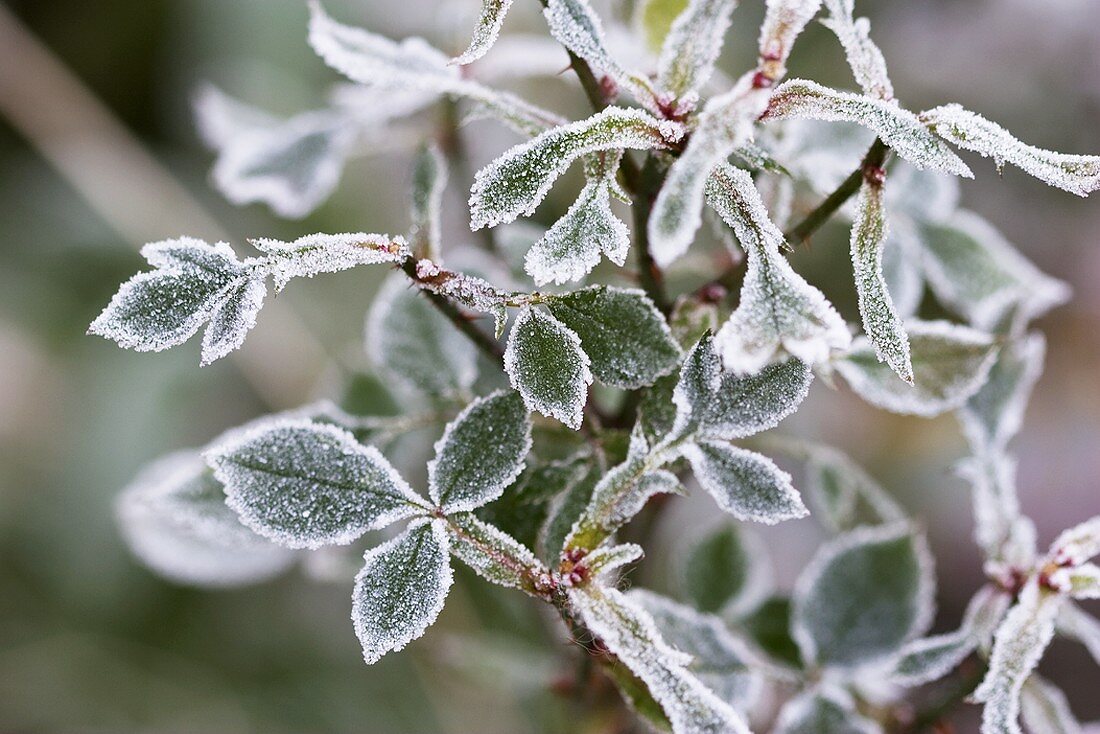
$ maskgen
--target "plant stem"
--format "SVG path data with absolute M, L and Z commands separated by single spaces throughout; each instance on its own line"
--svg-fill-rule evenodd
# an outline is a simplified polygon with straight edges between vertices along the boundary
M 442 101 L 442 122 L 439 136 L 441 149 L 447 157 L 456 173 L 467 189 L 474 176 L 470 164 L 467 145 L 461 129 L 461 124 L 457 101 L 445 97 Z M 483 247 L 492 254 L 497 251 L 494 229 L 490 227 L 484 227 L 478 231 Z
M 492 360 L 499 361 L 503 359 L 504 352 L 499 343 L 492 338 L 475 324 L 470 318 L 447 298 L 431 291 L 422 288 L 420 289 L 433 305 L 482 351 Z M 415 258 L 409 257 L 401 264 L 401 268 L 415 283 L 419 283 L 420 279 L 417 273 Z

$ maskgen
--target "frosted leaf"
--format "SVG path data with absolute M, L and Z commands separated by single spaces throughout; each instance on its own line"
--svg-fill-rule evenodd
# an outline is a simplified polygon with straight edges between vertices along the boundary
M 914 380 L 908 338 L 900 317 L 889 293 L 883 271 L 884 248 L 887 236 L 887 222 L 883 199 L 883 185 L 865 180 L 861 186 L 857 204 L 857 215 L 851 231 L 850 248 L 860 312 L 865 332 L 879 359 L 884 362 L 904 381 L 912 384 Z
M 244 526 L 226 505 L 222 485 L 214 478 L 198 453 L 183 451 L 160 458 L 141 471 L 117 499 L 116 512 L 124 538 L 133 553 L 150 569 L 175 582 L 199 586 L 224 587 L 260 582 L 285 570 L 295 559 L 295 554 L 260 537 Z
M 550 189 L 555 180 L 578 158 L 595 152 L 623 149 L 662 149 L 679 140 L 684 134 L 683 126 L 678 123 L 660 120 L 641 110 L 610 107 L 586 119 L 550 129 L 530 141 L 513 147 L 476 174 L 470 197 L 471 225 L 474 230 L 513 221 L 517 217 L 531 215 Z
M 837 123 L 795 118 L 764 128 L 764 133 L 778 138 L 774 144 L 776 157 L 796 181 L 805 182 L 813 192 L 825 197 L 837 188 L 860 164 L 869 147 L 875 140 L 874 133 L 855 123 L 845 122 Z
M 761 27 L 759 42 L 759 52 L 762 70 L 772 81 L 781 78 L 785 73 L 785 63 L 797 38 L 811 19 L 816 15 L 821 5 L 821 0 L 766 0 L 766 16 Z
M 662 494 L 682 493 L 682 487 L 676 476 L 669 471 L 653 468 L 645 455 L 630 457 L 604 474 L 593 490 L 586 508 L 571 530 L 564 547 L 592 549 L 635 516 L 654 495 Z
M 993 329 L 1011 312 L 1015 311 L 1015 318 L 1025 323 L 1069 299 L 1069 290 L 1066 284 L 1043 273 L 1013 247 L 998 230 L 976 214 L 961 209 L 943 223 L 927 223 L 921 227 L 922 260 L 927 280 L 938 300 L 965 318 L 978 329 Z
M 685 598 L 697 609 L 729 618 L 736 618 L 758 607 L 772 590 L 773 579 L 761 540 L 727 521 L 701 537 L 691 538 L 683 553 L 676 576 L 680 581 Z
M 588 569 L 589 574 L 600 579 L 613 578 L 613 573 L 623 567 L 640 561 L 645 554 L 641 546 L 631 543 L 612 545 L 603 545 L 587 554 L 583 558 L 584 567 Z
M 785 520 L 801 518 L 809 514 L 798 493 L 792 485 L 790 476 L 781 470 L 768 458 L 760 454 L 724 443 L 712 441 L 699 441 L 683 447 L 682 451 L 691 464 L 694 475 L 702 488 L 711 494 L 720 507 L 740 520 L 760 522 L 771 525 Z
M 720 698 L 739 711 L 747 711 L 756 703 L 762 691 L 762 678 L 751 670 L 748 663 L 755 658 L 744 642 L 734 636 L 719 618 L 708 614 L 702 614 L 692 608 L 647 590 L 636 589 L 628 592 L 627 598 L 650 614 L 664 640 L 678 650 L 691 656 L 687 669 Z
M 751 140 L 754 123 L 767 106 L 770 90 L 753 86 L 754 74 L 750 72 L 742 76 L 730 92 L 711 99 L 702 113 L 683 153 L 672 164 L 654 203 L 648 226 L 648 233 L 653 257 L 658 266 L 665 268 L 687 251 L 701 225 L 705 186 L 713 169 L 724 161 L 728 156 Z
M 672 23 L 662 45 L 658 67 L 657 85 L 662 93 L 686 102 L 692 102 L 711 75 L 722 48 L 724 37 L 730 25 L 730 17 L 737 4 L 737 0 L 691 0 Z
M 636 389 L 653 383 L 656 379 L 673 371 L 679 364 L 681 353 L 664 318 L 643 291 L 609 286 L 593 286 L 549 299 L 547 305 L 553 315 L 579 336 L 582 348 L 591 360 L 591 369 L 595 379 L 605 384 L 626 389 Z
M 214 315 L 250 275 L 248 269 L 238 261 L 231 248 L 225 243 L 210 245 L 194 238 L 182 238 L 145 245 L 141 253 L 156 270 L 137 274 L 121 286 L 106 308 L 90 325 L 88 332 L 111 339 L 122 347 L 142 351 L 160 351 L 183 343 Z
M 913 385 L 906 384 L 888 367 L 880 363 L 874 350 L 866 338 L 856 338 L 849 353 L 834 362 L 835 369 L 858 395 L 871 404 L 893 412 L 930 417 L 959 407 L 982 387 L 996 358 L 999 346 L 991 336 L 970 328 L 941 321 L 928 322 L 912 320 L 907 325 L 914 379 Z
M 848 63 L 857 82 L 865 94 L 878 99 L 889 100 L 893 98 L 893 89 L 888 74 L 885 60 L 880 50 L 869 37 L 870 25 L 866 18 L 853 18 L 854 0 L 825 0 L 825 5 L 831 16 L 820 22 L 835 33 L 844 49 Z
M 522 398 L 512 391 L 499 391 L 472 403 L 447 425 L 441 438 L 435 444 L 435 457 L 428 463 L 429 493 L 432 500 L 445 513 L 469 511 L 498 498 L 523 470 L 525 458 L 531 447 L 531 425 Z
M 562 218 L 558 220 L 528 252 L 525 258 L 524 268 L 538 286 L 551 282 L 559 284 L 582 278 L 598 263 L 602 254 L 606 254 L 619 265 L 624 264 L 630 241 L 628 227 L 611 211 L 609 187 L 605 182 L 590 180 L 582 190 L 576 201 Z
M 381 528 L 401 519 L 424 513 L 430 508 L 417 496 L 376 448 L 363 446 L 346 430 L 301 419 L 285 419 L 258 426 L 244 435 L 205 451 L 206 459 L 225 488 L 228 503 L 246 525 L 267 538 L 292 548 L 316 548 L 326 544 L 348 544 L 369 530 Z
M 617 590 L 597 585 L 590 584 L 569 590 L 569 597 L 571 605 L 587 628 L 625 665 L 647 686 L 651 695 L 663 709 L 675 734 L 748 734 L 748 728 L 740 716 L 685 668 L 691 663 L 689 657 L 672 647 L 661 637 L 651 616 Z
M 1067 602 L 1062 604 L 1056 619 L 1056 626 L 1058 633 L 1076 641 L 1082 644 L 1093 658 L 1096 663 L 1100 665 L 1100 621 L 1073 603 Z
M 774 427 L 794 411 L 806 396 L 813 374 L 805 364 L 795 359 L 766 367 L 756 375 L 741 377 L 722 371 L 713 338 L 706 335 L 690 352 L 684 362 L 672 397 L 677 410 L 675 422 L 670 435 L 678 437 L 694 435 L 721 440 L 744 438 Z
M 270 239 L 254 239 L 249 242 L 268 255 L 265 264 L 273 277 L 278 292 L 294 277 L 312 277 L 318 274 L 339 272 L 360 265 L 384 263 L 400 263 L 412 255 L 404 238 L 358 232 L 335 234 L 310 234 L 289 243 Z
M 237 279 L 234 283 L 224 294 L 224 299 L 212 314 L 203 335 L 201 365 L 205 366 L 239 348 L 243 343 L 248 333 L 255 325 L 257 317 L 267 293 L 266 280 L 262 277 L 246 277 Z
M 1010 611 L 996 631 L 988 672 L 983 682 L 973 694 L 973 700 L 985 703 L 982 716 L 982 734 L 1020 734 L 1021 730 L 1018 722 L 1021 688 L 1036 666 L 1054 634 L 1054 622 L 1062 597 L 1045 593 L 1035 582 L 1030 582 L 1022 591 L 1016 604 Z
M 1081 734 L 1082 728 L 1070 709 L 1068 701 L 1063 691 L 1038 675 L 1032 675 L 1023 686 L 1021 693 L 1021 718 L 1029 734 Z
M 470 43 L 466 50 L 452 61 L 453 64 L 463 65 L 468 64 L 484 56 L 497 40 L 504 20 L 512 4 L 512 0 L 482 0 L 482 8 Z
M 463 273 L 445 269 L 430 260 L 422 259 L 416 263 L 416 281 L 423 289 L 448 298 L 466 307 L 492 315 L 495 322 L 495 335 L 498 339 L 503 333 L 507 318 L 506 305 L 508 294 L 500 290 L 484 279 Z
M 994 586 L 985 586 L 969 602 L 962 624 L 957 631 L 915 640 L 906 645 L 901 651 L 890 678 L 892 682 L 907 687 L 913 687 L 941 679 L 957 667 L 979 646 L 986 645 L 1011 603 L 1011 596 Z
M 827 360 L 833 352 L 846 350 L 852 341 L 847 325 L 821 292 L 806 282 L 790 265 L 778 248 L 786 244 L 782 234 L 770 218 L 748 173 L 724 163 L 716 169 L 708 181 L 706 189 L 708 203 L 732 227 L 748 258 L 739 305 L 714 339 L 726 368 L 737 374 L 752 374 L 788 354 L 811 365 Z
M 1059 569 L 1050 574 L 1049 580 L 1052 587 L 1076 599 L 1100 599 L 1100 567 L 1092 563 L 1085 563 L 1076 566 Z
M 1002 127 L 956 104 L 948 104 L 922 113 L 921 118 L 935 133 L 959 147 L 993 158 L 999 170 L 1007 162 L 1050 185 L 1084 197 L 1100 187 L 1100 156 L 1062 154 L 1024 144 Z
M 889 209 L 910 219 L 914 223 L 943 221 L 952 215 L 958 209 L 961 192 L 958 178 L 944 173 L 932 170 L 922 170 L 903 162 L 890 168 L 890 184 L 888 188 L 886 200 Z
M 987 558 L 1003 560 L 1011 548 L 1020 546 L 1021 532 L 1026 525 L 1021 525 L 1020 509 L 1015 487 L 1016 461 L 999 450 L 980 457 L 967 459 L 958 464 L 957 473 L 971 484 L 975 523 L 975 540 Z M 1035 554 L 1033 537 L 1029 537 L 1024 544 L 1024 557 L 1013 560 L 1029 566 Z
M 865 517 L 874 524 L 898 521 L 905 518 L 905 513 L 882 487 L 861 467 L 845 454 L 833 448 L 824 446 L 806 446 L 807 458 L 805 469 L 805 494 L 813 508 L 813 515 L 823 526 L 835 533 L 849 531 L 858 526 Z M 868 513 L 862 511 L 865 505 Z
M 892 103 L 860 95 L 830 89 L 808 80 L 792 79 L 776 88 L 762 121 L 801 118 L 838 122 L 854 122 L 872 130 L 901 157 L 920 169 L 932 169 L 972 179 L 973 174 L 963 161 L 940 139 L 931 133 L 915 114 Z
M 532 552 L 513 538 L 497 528 L 480 520 L 474 514 L 460 512 L 447 518 L 447 531 L 451 539 L 451 552 L 486 580 L 502 586 L 520 589 L 535 594 L 535 580 L 549 575 L 548 571 Z
M 1034 333 L 1010 341 L 1002 347 L 985 383 L 958 411 L 957 415 L 974 453 L 980 455 L 1002 451 L 1019 430 L 1031 392 L 1042 371 L 1045 354 L 1045 340 L 1041 334 Z
M 905 522 L 890 525 L 860 528 L 825 543 L 798 578 L 793 597 L 792 633 L 808 663 L 844 669 L 858 668 L 881 661 L 897 653 L 904 644 L 926 629 L 932 620 L 935 585 L 931 558 L 924 538 Z
M 775 734 L 881 734 L 882 728 L 874 721 L 859 714 L 850 695 L 836 686 L 825 684 L 813 690 L 805 692 L 790 700 L 780 709 Z
M 409 236 L 413 250 L 417 256 L 438 259 L 440 255 L 442 226 L 441 221 L 442 198 L 447 181 L 447 173 L 446 162 L 440 149 L 434 144 L 424 146 L 418 151 L 413 168 L 411 192 L 411 217 L 412 225 Z
M 399 536 L 367 551 L 364 557 L 364 565 L 356 577 L 352 598 L 352 620 L 367 664 L 373 664 L 388 652 L 401 650 L 410 642 L 420 637 L 436 619 L 444 604 L 453 580 L 449 555 L 450 545 L 442 520 L 418 520 Z
M 548 515 L 539 535 L 539 547 L 544 557 L 557 560 L 561 553 L 576 521 L 582 516 L 592 496 L 594 488 L 604 473 L 597 462 L 590 460 L 578 467 L 575 473 L 567 479 L 565 488 L 551 503 Z
M 917 243 L 913 225 L 909 222 L 899 219 L 893 223 L 882 246 L 883 254 L 882 269 L 887 291 L 899 316 L 904 320 L 915 316 L 923 299 L 925 288 L 925 279 L 920 263 L 920 247 Z
M 478 375 L 477 347 L 428 301 L 418 290 L 409 287 L 408 280 L 403 273 L 395 273 L 387 279 L 373 301 L 367 318 L 365 342 L 367 354 L 389 379 L 430 396 L 448 399 L 457 397 L 469 391 Z
M 601 22 L 587 0 L 548 0 L 545 5 L 544 13 L 552 36 L 565 47 L 593 66 L 607 73 L 620 85 L 628 90 L 642 105 L 653 106 L 654 92 L 648 78 L 627 70 L 616 60 L 608 50 Z
M 212 149 L 219 150 L 228 145 L 239 136 L 249 135 L 276 127 L 282 121 L 264 111 L 239 101 L 212 84 L 203 83 L 195 93 L 193 106 L 198 132 L 204 143 Z
M 1079 566 L 1090 559 L 1100 554 L 1100 514 L 1062 532 L 1051 546 L 1049 556 L 1052 562 L 1060 566 Z
M 465 122 L 487 116 L 498 120 L 519 134 L 530 137 L 536 136 L 552 128 L 566 124 L 566 120 L 556 114 L 540 108 L 509 92 L 492 89 L 471 81 L 464 81 L 450 93 L 450 97 L 468 100 L 473 108 L 462 120 Z
M 231 202 L 239 206 L 259 201 L 268 204 L 277 215 L 290 218 L 300 218 L 311 212 L 334 191 L 346 162 L 359 135 L 357 127 L 346 115 L 324 110 L 303 113 L 269 128 L 252 130 L 250 134 L 234 136 L 221 150 L 212 172 L 213 181 L 220 192 Z
M 578 335 L 553 317 L 526 305 L 516 318 L 509 336 L 504 356 L 504 367 L 514 388 L 520 393 L 528 409 L 559 420 L 574 429 L 579 429 L 589 386 L 593 382 L 589 359 L 583 350 Z

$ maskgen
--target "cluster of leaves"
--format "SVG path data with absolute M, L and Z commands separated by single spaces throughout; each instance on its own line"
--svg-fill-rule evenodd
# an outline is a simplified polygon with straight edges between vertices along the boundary
M 951 146 L 1010 163 L 1058 188 L 1085 196 L 1100 185 L 1100 157 L 1062 155 L 1025 145 L 995 124 L 953 104 L 916 114 L 900 106 L 866 19 L 854 17 L 852 0 L 768 0 L 756 65 L 730 83 L 715 70 L 735 0 L 648 0 L 636 4 L 643 45 L 627 64 L 588 0 L 544 0 L 550 39 L 510 44 L 500 33 L 511 0 L 485 0 L 469 47 L 454 59 L 417 37 L 398 42 L 334 21 L 314 2 L 308 38 L 320 58 L 355 84 L 336 87 L 329 106 L 280 121 L 208 87 L 197 100 L 200 129 L 218 155 L 213 181 L 235 203 L 262 201 L 284 216 L 306 215 L 332 191 L 349 156 L 393 137 L 403 121 L 440 102 L 472 119 L 493 116 L 525 138 L 476 173 L 469 196 L 471 230 L 487 229 L 504 287 L 442 263 L 462 251 L 445 243 L 440 223 L 448 171 L 441 148 L 424 143 L 414 159 L 410 232 L 406 237 L 358 233 L 251 242 L 263 255 L 241 260 L 229 246 L 183 238 L 148 245 L 142 252 L 154 269 L 127 281 L 89 329 L 130 349 L 159 350 L 183 343 L 205 325 L 201 360 L 206 364 L 240 348 L 266 297 L 268 275 L 280 290 L 291 280 L 376 263 L 394 267 L 366 318 L 368 350 L 379 374 L 410 410 L 391 416 L 355 416 L 328 402 L 268 417 L 154 464 L 119 499 L 119 515 L 134 552 L 153 568 L 182 582 L 222 586 L 264 580 L 300 560 L 316 571 L 323 555 L 404 520 L 405 528 L 366 551 L 354 583 L 352 618 L 368 664 L 420 637 L 439 614 L 453 580 L 452 555 L 487 580 L 556 606 L 639 715 L 677 733 L 749 731 L 768 690 L 786 693 L 773 725 L 776 732 L 881 732 L 903 689 L 942 678 L 976 652 L 990 669 L 978 691 L 985 734 L 1017 732 L 1020 713 L 1033 731 L 1073 731 L 1064 696 L 1032 671 L 1056 630 L 1100 651 L 1100 624 L 1071 601 L 1100 596 L 1100 518 L 1065 532 L 1040 556 L 1032 523 L 1019 511 L 1009 446 L 1041 368 L 1044 344 L 1029 322 L 1068 297 L 1066 286 L 1042 273 L 979 216 L 959 208 L 956 178 L 973 175 Z M 918 527 L 874 480 L 834 449 L 767 433 L 801 405 L 815 375 L 838 376 L 865 401 L 890 411 L 928 417 L 955 410 L 973 452 L 959 470 L 973 484 L 976 536 L 989 576 L 956 632 L 929 637 L 935 590 L 930 553 Z M 616 536 L 657 494 L 682 494 L 688 474 L 732 519 L 695 537 L 680 557 L 678 598 L 620 587 L 621 572 L 645 552 Z M 784 253 L 836 212 L 851 222 L 850 252 L 862 334 L 790 265 Z M 829 536 L 786 597 L 776 593 L 759 543 L 742 523 L 775 523 L 806 516 L 811 510 Z M 737 305 L 729 312 L 715 283 L 670 301 L 661 274 L 668 267 L 715 276 L 688 256 L 708 212 L 732 259 L 746 259 Z M 784 75 L 793 44 L 822 6 L 862 92 L 840 91 Z M 573 123 L 490 84 L 524 75 L 556 74 L 568 59 L 596 112 Z M 423 495 L 415 491 L 384 455 L 415 430 L 440 428 Z M 578 161 L 586 179 L 573 205 L 545 231 L 515 222 L 536 212 L 557 180 Z M 558 286 L 587 279 L 603 257 L 622 267 L 634 247 L 641 289 L 610 283 L 528 292 L 521 281 Z M 806 503 L 787 474 L 761 448 L 804 463 Z M 919 319 L 925 286 L 957 321 Z M 614 210 L 621 204 L 633 207 L 633 232 Z M 814 210 L 784 234 L 789 212 Z M 492 316 L 496 329 L 484 330 L 470 312 Z

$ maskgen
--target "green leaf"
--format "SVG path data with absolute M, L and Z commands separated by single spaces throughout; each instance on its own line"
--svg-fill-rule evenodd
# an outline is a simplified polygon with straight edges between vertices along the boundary
M 661 637 L 651 616 L 617 590 L 594 584 L 588 584 L 569 589 L 570 604 L 588 629 L 624 664 L 645 684 L 653 698 L 662 706 L 675 734 L 703 734 L 707 732 L 722 732 L 726 734 L 748 734 L 749 730 L 739 714 L 704 685 L 687 667 L 691 661 L 690 657 L 672 647 Z
M 694 104 L 694 98 L 710 77 L 722 48 L 724 37 L 730 25 L 730 17 L 737 4 L 737 0 L 691 0 L 671 24 L 662 45 L 658 67 L 657 85 L 662 93 Z
M 897 154 L 920 169 L 932 169 L 971 179 L 973 174 L 963 161 L 940 139 L 927 129 L 917 115 L 893 103 L 865 96 L 830 89 L 808 80 L 791 79 L 775 89 L 763 120 L 810 119 L 834 122 L 855 122 L 874 131 Z
M 718 614 L 724 617 L 738 617 L 758 607 L 770 591 L 772 584 L 771 573 L 759 540 L 748 535 L 735 524 L 726 522 L 691 542 L 685 550 L 678 574 L 686 598 L 692 606 L 703 612 Z
M 233 285 L 221 293 L 224 299 L 212 314 L 203 335 L 200 365 L 205 366 L 239 348 L 243 343 L 248 333 L 254 326 L 267 293 L 267 287 L 263 273 L 235 280 Z
M 1013 247 L 1000 232 L 982 218 L 968 211 L 960 210 L 943 223 L 924 223 L 919 231 L 924 271 L 929 285 L 939 301 L 963 317 L 976 328 L 988 330 L 999 327 L 1007 315 L 1025 323 L 1067 300 L 1070 291 L 1064 283 L 1044 274 Z
M 681 493 L 681 484 L 673 473 L 654 467 L 646 454 L 632 456 L 606 473 L 595 486 L 588 504 L 583 513 L 573 526 L 564 546 L 568 548 L 593 549 L 637 514 L 655 494 Z
M 1048 184 L 1083 197 L 1100 188 L 1100 156 L 1076 155 L 1064 154 L 1038 148 L 1022 143 L 1001 126 L 955 104 L 948 104 L 922 113 L 921 118 L 934 132 L 957 146 L 993 159 L 1000 170 L 1006 161 Z
M 882 728 L 875 722 L 859 714 L 850 695 L 842 689 L 826 684 L 813 690 L 805 692 L 787 702 L 780 711 L 775 734 L 881 734 Z
M 388 652 L 401 650 L 411 641 L 419 638 L 436 619 L 444 604 L 453 579 L 449 556 L 449 542 L 441 520 L 418 520 L 399 536 L 366 552 L 363 567 L 356 578 L 352 599 L 352 620 L 367 663 L 372 665 Z
M 865 180 L 861 186 L 857 206 L 857 215 L 851 231 L 850 250 L 860 311 L 865 332 L 879 359 L 887 364 L 903 381 L 912 384 L 914 380 L 908 338 L 900 317 L 888 290 L 883 271 L 883 258 L 887 235 L 887 225 L 882 185 Z
M 685 360 L 673 396 L 678 413 L 671 434 L 679 438 L 693 435 L 720 440 L 744 438 L 774 427 L 797 408 L 807 394 L 812 374 L 805 364 L 795 359 L 765 367 L 760 373 L 742 378 L 722 371 L 712 337 L 706 336 L 694 347 Z
M 417 289 L 409 287 L 408 278 L 402 273 L 395 273 L 386 280 L 372 303 L 367 319 L 365 343 L 372 361 L 388 379 L 431 397 L 439 399 L 456 399 L 468 393 L 478 376 L 477 347 L 463 334 Z
M 206 452 L 206 459 L 225 488 L 229 506 L 239 514 L 243 522 L 258 533 L 290 548 L 314 548 L 331 544 L 348 544 L 369 530 L 382 528 L 396 521 L 429 511 L 429 507 L 405 482 L 376 448 L 360 445 L 349 432 L 330 425 L 284 419 L 265 424 Z
M 532 595 L 541 596 L 536 582 L 548 583 L 549 572 L 532 551 L 499 529 L 480 520 L 474 514 L 460 512 L 448 517 L 446 529 L 452 542 L 451 552 L 482 577 L 494 584 L 523 590 Z
M 797 274 L 779 250 L 786 245 L 783 234 L 771 220 L 750 175 L 746 172 L 723 163 L 715 169 L 706 185 L 707 201 L 734 231 L 748 258 L 748 265 L 741 290 L 739 305 L 714 339 L 727 369 L 740 374 L 752 374 L 789 354 L 812 366 L 849 347 L 851 340 L 847 325 L 821 292 Z
M 551 297 L 546 304 L 553 315 L 578 335 L 585 353 L 589 356 L 594 377 L 602 383 L 626 389 L 636 389 L 653 383 L 657 378 L 669 373 L 678 365 L 681 353 L 664 318 L 643 291 L 609 286 L 593 286 L 564 295 Z
M 495 42 L 498 37 L 505 18 L 512 4 L 512 0 L 483 0 L 482 7 L 470 44 L 461 55 L 452 60 L 453 64 L 464 65 L 469 64 L 485 55 Z
M 737 622 L 761 649 L 777 661 L 795 668 L 801 667 L 801 656 L 799 648 L 790 633 L 791 603 L 788 598 L 775 596 L 768 599 L 751 614 Z
M 602 473 L 597 462 L 591 461 L 579 467 L 569 480 L 564 490 L 552 504 L 542 532 L 540 545 L 543 556 L 552 562 L 557 562 L 574 525 L 583 514 L 591 499 L 595 487 L 600 480 Z
M 642 30 L 647 44 L 652 52 L 659 52 L 665 41 L 676 18 L 687 8 L 689 0 L 642 0 L 637 4 L 636 19 Z
M 805 494 L 814 508 L 813 515 L 827 529 L 834 533 L 850 531 L 864 521 L 878 524 L 905 519 L 905 513 L 881 486 L 846 454 L 827 446 L 808 446 L 807 450 Z
M 477 173 L 470 197 L 471 227 L 475 230 L 512 221 L 518 217 L 531 215 L 555 182 L 577 158 L 597 152 L 621 149 L 662 149 L 679 140 L 684 132 L 682 125 L 668 121 L 662 121 L 641 110 L 610 107 L 592 117 L 548 130 L 530 141 L 513 147 Z
M 446 162 L 439 147 L 433 143 L 422 146 L 418 152 L 414 162 L 412 176 L 410 216 L 412 225 L 409 236 L 413 251 L 417 257 L 435 260 L 440 257 L 442 227 L 441 220 L 442 200 L 447 181 L 447 173 Z
M 925 540 L 905 523 L 861 528 L 825 543 L 802 573 L 795 587 L 792 632 L 807 662 L 825 667 L 847 669 L 856 668 L 880 661 L 897 653 L 903 645 L 925 629 L 931 621 L 934 590 L 932 563 Z
M 513 386 L 520 394 L 529 409 L 559 420 L 575 430 L 580 427 L 584 405 L 587 399 L 587 387 L 592 381 L 589 358 L 583 350 L 578 335 L 553 317 L 526 305 L 520 312 L 509 335 L 504 358 L 504 366 Z
M 653 617 L 656 626 L 663 638 L 676 649 L 689 655 L 692 659 L 687 669 L 722 700 L 729 703 L 738 711 L 749 711 L 762 693 L 762 678 L 751 670 L 748 663 L 752 658 L 750 651 L 742 641 L 733 635 L 719 618 L 708 614 L 701 614 L 696 610 L 650 591 L 635 589 L 627 594 L 628 599 L 640 606 Z
M 741 520 L 760 522 L 771 525 L 782 521 L 803 517 L 809 514 L 798 493 L 791 484 L 791 478 L 765 456 L 718 441 L 697 441 L 681 448 L 691 464 L 696 480 L 715 500 L 721 508 Z
M 902 382 L 889 367 L 880 363 L 874 349 L 866 338 L 857 338 L 848 354 L 834 363 L 835 368 L 857 394 L 869 403 L 893 412 L 930 417 L 957 408 L 978 391 L 983 384 L 996 358 L 998 347 L 990 335 L 969 328 L 945 322 L 928 322 L 910 321 L 907 325 L 914 379 L 912 386 Z
M 500 391 L 472 403 L 449 424 L 435 446 L 436 456 L 428 464 L 429 496 L 445 514 L 472 510 L 498 498 L 522 471 L 525 458 L 531 447 L 531 425 L 522 399 L 513 391 Z
M 985 383 L 956 413 L 975 455 L 983 455 L 1003 450 L 1019 430 L 1032 389 L 1041 374 L 1046 351 L 1045 340 L 1041 334 L 1033 333 L 1013 340 L 1002 347 Z
M 888 74 L 885 60 L 880 50 L 869 37 L 870 25 L 866 18 L 853 18 L 854 0 L 825 0 L 825 5 L 831 16 L 820 22 L 835 33 L 844 48 L 848 63 L 857 82 L 865 94 L 873 98 L 888 100 L 893 99 L 893 89 Z
M 226 505 L 224 491 L 197 452 L 181 451 L 161 458 L 144 468 L 117 499 L 116 512 L 123 536 L 131 550 L 141 562 L 157 573 L 178 583 L 209 587 L 228 587 L 260 582 L 285 570 L 295 559 L 295 554 L 268 541 L 249 530 Z

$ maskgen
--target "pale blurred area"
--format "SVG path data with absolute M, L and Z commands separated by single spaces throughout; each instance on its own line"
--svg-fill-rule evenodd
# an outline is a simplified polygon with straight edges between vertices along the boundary
M 362 364 L 362 318 L 380 275 L 358 270 L 295 284 L 266 310 L 238 359 L 199 370 L 196 343 L 158 354 L 135 354 L 83 332 L 121 282 L 143 267 L 135 248 L 145 241 L 187 234 L 242 243 L 249 235 L 289 238 L 316 231 L 402 231 L 405 227 L 406 152 L 399 150 L 353 162 L 335 196 L 305 221 L 280 221 L 262 206 L 233 208 L 207 184 L 211 156 L 198 142 L 188 104 L 198 83 L 210 79 L 235 96 L 285 115 L 318 104 L 335 77 L 305 44 L 306 8 L 300 0 L 0 0 L 0 731 L 375 732 L 570 732 L 570 704 L 514 674 L 466 676 L 445 661 L 458 656 L 456 640 L 496 628 L 553 654 L 561 642 L 534 637 L 533 604 L 464 577 L 438 626 L 403 653 L 366 668 L 348 620 L 350 583 L 320 584 L 296 572 L 257 587 L 218 592 L 175 587 L 146 571 L 127 553 L 114 522 L 111 502 L 144 463 L 175 448 L 201 445 L 222 430 L 268 411 L 338 392 L 340 374 Z M 1067 152 L 1100 153 L 1100 3 L 1095 0 L 856 0 L 888 60 L 898 98 L 912 110 L 956 100 L 1006 126 L 1028 143 Z M 968 156 L 978 180 L 963 183 L 963 205 L 986 217 L 1041 268 L 1073 285 L 1075 299 L 1037 323 L 1048 337 L 1048 365 L 1015 445 L 1023 506 L 1037 522 L 1044 546 L 1062 529 L 1100 511 L 1100 194 L 1087 201 L 1049 188 L 1011 168 L 999 177 L 990 162 Z M 835 444 L 857 457 L 927 527 L 938 563 L 940 628 L 953 626 L 981 577 L 965 485 L 951 472 L 965 445 L 953 419 L 900 418 L 869 409 L 849 394 L 820 385 L 790 428 Z M 328 0 L 332 15 L 395 36 L 420 33 L 450 52 L 460 50 L 477 9 L 474 0 Z M 851 317 L 854 303 L 844 231 L 831 226 L 794 263 Z M 1066 689 L 1081 720 L 1100 720 L 1100 672 L 1081 647 L 1059 641 L 1041 669 Z M 791 71 L 837 87 L 853 87 L 835 38 L 815 24 L 797 49 Z M 771 546 L 781 587 L 788 587 L 820 536 L 811 519 L 761 533 Z M 732 73 L 749 63 L 763 2 L 746 0 L 736 14 L 723 64 Z M 714 513 L 708 499 L 674 500 L 660 530 L 670 545 L 697 519 Z M 516 87 L 547 106 L 578 117 L 586 111 L 566 80 Z M 475 166 L 515 140 L 499 126 L 473 126 Z M 459 205 L 469 182 L 453 178 L 446 237 L 469 242 Z M 520 0 L 505 32 L 543 31 L 532 0 Z M 638 583 L 662 583 L 660 547 L 636 576 Z M 489 685 L 511 676 L 519 692 Z M 971 731 L 972 718 L 962 717 L 958 731 Z

